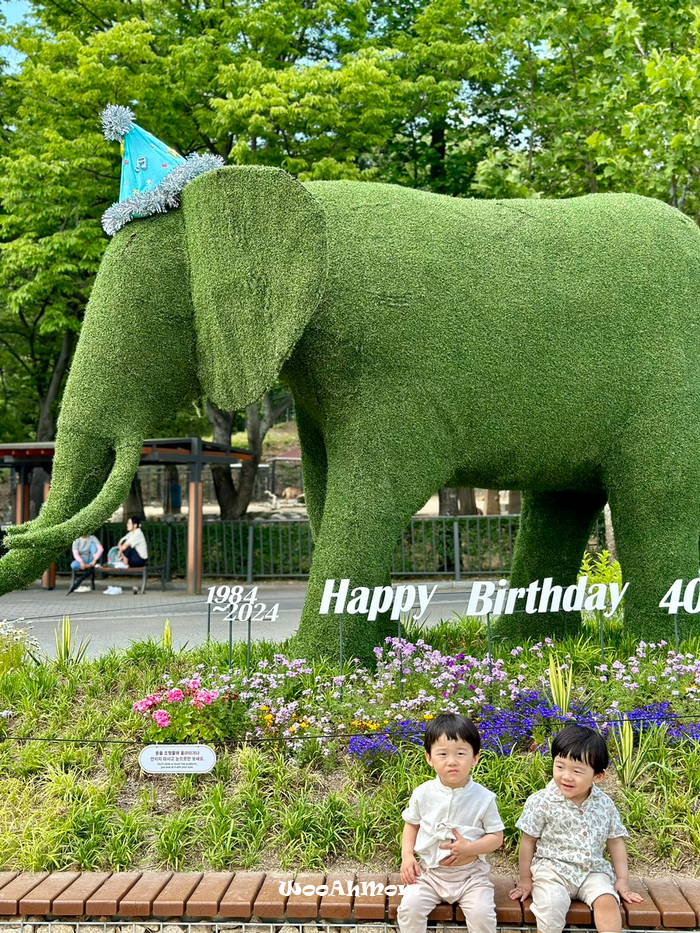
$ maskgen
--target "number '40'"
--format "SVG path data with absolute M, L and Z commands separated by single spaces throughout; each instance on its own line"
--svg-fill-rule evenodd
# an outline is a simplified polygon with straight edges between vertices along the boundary
M 666 608 L 669 614 L 676 614 L 681 608 L 690 614 L 700 613 L 700 577 L 690 580 L 684 588 L 682 579 L 675 580 L 658 605 L 661 608 Z

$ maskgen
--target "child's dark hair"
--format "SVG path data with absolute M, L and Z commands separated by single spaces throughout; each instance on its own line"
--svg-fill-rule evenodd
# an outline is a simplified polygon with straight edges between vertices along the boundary
M 461 715 L 453 713 L 441 713 L 431 721 L 424 735 L 424 749 L 429 755 L 435 742 L 443 736 L 449 740 L 462 740 L 470 745 L 475 755 L 479 753 L 481 746 L 480 735 L 474 723 L 469 719 Z
M 561 757 L 583 762 L 593 768 L 595 774 L 600 774 L 608 768 L 609 758 L 607 746 L 602 736 L 595 730 L 586 726 L 571 724 L 553 737 L 551 747 L 552 758 Z
M 142 518 L 138 515 L 133 515 L 129 517 L 133 525 L 140 527 L 142 523 Z

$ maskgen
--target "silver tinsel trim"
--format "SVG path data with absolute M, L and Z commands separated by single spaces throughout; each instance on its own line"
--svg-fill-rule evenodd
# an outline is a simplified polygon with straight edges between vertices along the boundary
M 127 223 L 135 219 L 166 211 L 179 206 L 179 195 L 185 185 L 203 173 L 223 167 L 225 161 L 219 156 L 193 154 L 167 174 L 153 190 L 146 190 L 125 200 L 114 204 L 102 215 L 102 227 L 108 235 L 112 236 Z
M 109 105 L 102 111 L 101 118 L 104 136 L 108 140 L 119 141 L 120 143 L 129 132 L 134 124 L 134 113 L 130 108 L 117 105 Z

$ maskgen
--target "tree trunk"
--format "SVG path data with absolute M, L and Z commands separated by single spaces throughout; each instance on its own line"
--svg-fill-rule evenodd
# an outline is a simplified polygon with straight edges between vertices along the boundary
M 61 386 L 69 365 L 75 335 L 70 331 L 64 332 L 60 351 L 45 395 L 39 397 L 39 417 L 37 425 L 36 441 L 54 441 L 56 433 L 56 427 L 53 409 L 60 393 Z M 44 500 L 44 483 L 50 481 L 50 469 L 36 468 L 32 472 L 30 483 L 30 518 L 34 519 L 38 515 Z
M 165 515 L 179 514 L 181 511 L 181 500 L 177 503 L 174 502 L 172 493 L 174 487 L 179 485 L 179 477 L 177 465 L 172 463 L 167 463 L 165 466 L 165 471 L 163 497 L 163 511 Z
M 476 515 L 477 511 L 474 488 L 470 487 L 462 487 L 457 490 L 458 506 L 458 515 Z
M 274 409 L 269 393 L 265 393 L 262 400 L 262 419 L 258 402 L 246 407 L 246 428 L 248 447 L 253 456 L 252 460 L 242 462 L 238 487 L 234 483 L 230 467 L 212 467 L 212 473 L 216 495 L 219 503 L 222 520 L 238 520 L 244 516 L 252 498 L 258 466 L 262 457 L 263 440 L 277 419 L 290 405 L 292 401 L 291 395 L 287 397 Z M 207 415 L 213 426 L 213 439 L 217 444 L 230 445 L 231 429 L 233 413 L 223 412 L 207 400 L 206 407 Z
M 521 494 L 519 490 L 510 490 L 508 493 L 508 513 L 512 515 L 519 515 L 521 511 Z
M 55 439 L 56 427 L 53 411 L 53 407 L 58 398 L 63 380 L 68 368 L 73 346 L 74 336 L 71 331 L 65 331 L 63 338 L 60 352 L 55 364 L 49 385 L 45 396 L 39 398 L 39 417 L 36 437 L 37 441 L 51 441 Z M 85 404 L 90 404 L 88 399 Z
M 439 516 L 456 516 L 458 513 L 458 496 L 457 489 L 444 487 L 439 490 Z
M 489 515 L 500 515 L 500 502 L 499 491 L 495 490 L 486 490 L 485 507 L 484 514 Z
M 132 480 L 131 487 L 123 508 L 123 517 L 125 522 L 129 517 L 138 516 L 142 521 L 145 517 L 145 513 L 141 483 L 137 472 Z
M 445 487 L 439 490 L 439 514 L 442 516 L 475 515 L 477 511 L 475 499 L 475 490 L 469 487 L 453 488 Z
M 430 145 L 431 151 L 430 177 L 431 189 L 438 192 L 445 188 L 446 166 L 446 136 L 447 124 L 445 118 L 437 118 L 436 122 L 430 127 L 431 139 Z
M 604 508 L 605 533 L 606 547 L 613 561 L 617 559 L 616 545 L 615 541 L 614 532 L 610 507 L 607 502 Z
M 215 492 L 220 510 L 220 516 L 222 520 L 234 520 L 240 517 L 238 510 L 238 492 L 233 481 L 230 466 L 211 466 Z M 212 425 L 213 431 L 213 441 L 224 446 L 230 446 L 233 416 L 234 412 L 224 412 L 207 399 L 206 406 L 206 414 Z

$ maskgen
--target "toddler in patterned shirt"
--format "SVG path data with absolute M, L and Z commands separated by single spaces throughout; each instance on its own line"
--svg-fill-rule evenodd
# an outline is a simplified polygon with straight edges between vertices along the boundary
M 516 826 L 522 831 L 519 855 L 519 884 L 509 893 L 512 899 L 524 900 L 532 894 L 532 911 L 536 916 L 538 933 L 562 933 L 572 897 L 581 899 L 592 909 L 596 928 L 601 933 L 621 933 L 620 898 L 628 902 L 641 902 L 640 894 L 630 891 L 625 838 L 628 834 L 613 801 L 597 786 L 604 777 L 609 761 L 606 743 L 599 733 L 585 726 L 570 725 L 552 739 L 553 777 L 546 788 L 529 796 Z M 613 866 L 602 855 L 606 846 Z

